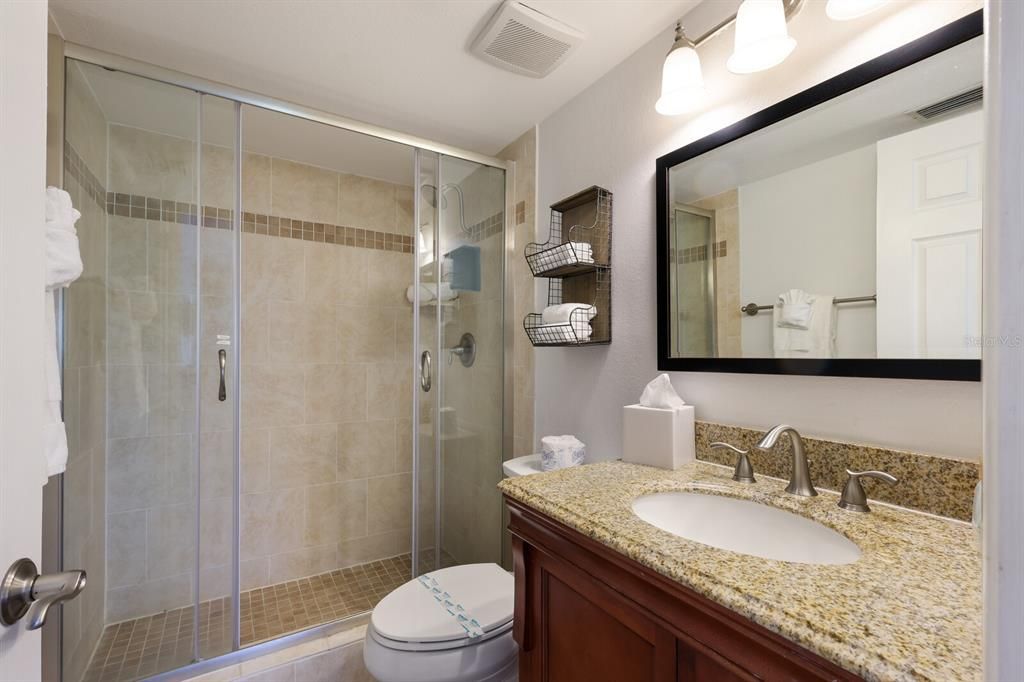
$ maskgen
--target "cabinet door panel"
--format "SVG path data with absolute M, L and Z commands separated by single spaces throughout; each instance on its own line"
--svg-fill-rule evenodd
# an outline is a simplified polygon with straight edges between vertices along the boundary
M 648 641 L 598 605 L 590 601 L 554 576 L 547 574 L 545 580 L 546 609 L 544 640 L 546 647 L 545 664 L 545 679 L 560 682 L 586 681 L 591 682 L 646 682 L 655 679 L 656 652 L 654 643 Z
M 679 642 L 677 673 L 679 682 L 752 682 L 758 678 L 743 671 L 734 665 L 689 647 L 683 641 Z

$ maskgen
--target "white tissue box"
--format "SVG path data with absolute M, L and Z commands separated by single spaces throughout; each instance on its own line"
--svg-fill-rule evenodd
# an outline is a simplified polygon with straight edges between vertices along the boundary
M 689 405 L 676 409 L 651 408 L 637 405 L 623 407 L 623 438 L 622 461 L 673 470 L 695 459 L 695 440 L 694 407 Z

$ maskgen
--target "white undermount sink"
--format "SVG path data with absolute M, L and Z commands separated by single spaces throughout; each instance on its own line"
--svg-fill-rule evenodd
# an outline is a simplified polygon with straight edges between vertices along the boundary
M 763 558 L 789 562 L 813 564 L 846 564 L 856 562 L 861 555 L 860 549 L 846 537 L 823 525 L 802 516 L 749 500 L 691 492 L 664 492 L 637 497 L 632 504 L 633 512 L 644 521 L 675 535 L 718 548 Z

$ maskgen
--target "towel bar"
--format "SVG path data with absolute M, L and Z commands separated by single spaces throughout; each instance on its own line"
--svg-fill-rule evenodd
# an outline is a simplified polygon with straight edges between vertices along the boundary
M 862 302 L 877 302 L 877 295 L 869 295 L 867 296 L 840 298 L 833 299 L 834 304 L 840 304 Z M 774 304 L 770 305 L 758 305 L 752 302 L 741 307 L 741 311 L 746 314 L 752 316 L 763 310 L 774 309 Z

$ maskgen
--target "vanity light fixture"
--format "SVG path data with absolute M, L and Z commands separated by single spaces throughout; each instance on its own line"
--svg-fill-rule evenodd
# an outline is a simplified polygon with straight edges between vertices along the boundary
M 886 4 L 887 0 L 828 0 L 825 10 L 828 17 L 833 20 L 842 21 L 858 18 L 872 12 Z
M 700 60 L 694 44 L 685 34 L 681 22 L 677 22 L 674 42 L 663 64 L 661 95 L 655 106 L 657 112 L 663 115 L 677 115 L 685 112 L 699 103 L 705 92 Z
M 705 91 L 698 48 L 735 24 L 734 50 L 727 62 L 728 71 L 739 74 L 749 74 L 772 68 L 786 59 L 796 47 L 796 40 L 788 34 L 787 22 L 801 10 L 807 0 L 743 0 L 737 12 L 695 40 L 687 38 L 680 22 L 676 24 L 675 39 L 663 65 L 661 94 L 655 106 L 657 112 L 663 115 L 677 115 L 697 107 Z M 862 16 L 884 5 L 889 0 L 828 0 L 826 11 L 832 20 L 845 20 Z
M 769 69 L 779 64 L 789 56 L 796 47 L 796 40 L 789 36 L 786 23 L 787 18 L 783 0 L 744 0 L 737 11 L 734 50 L 727 62 L 728 71 L 739 74 L 749 74 Z

